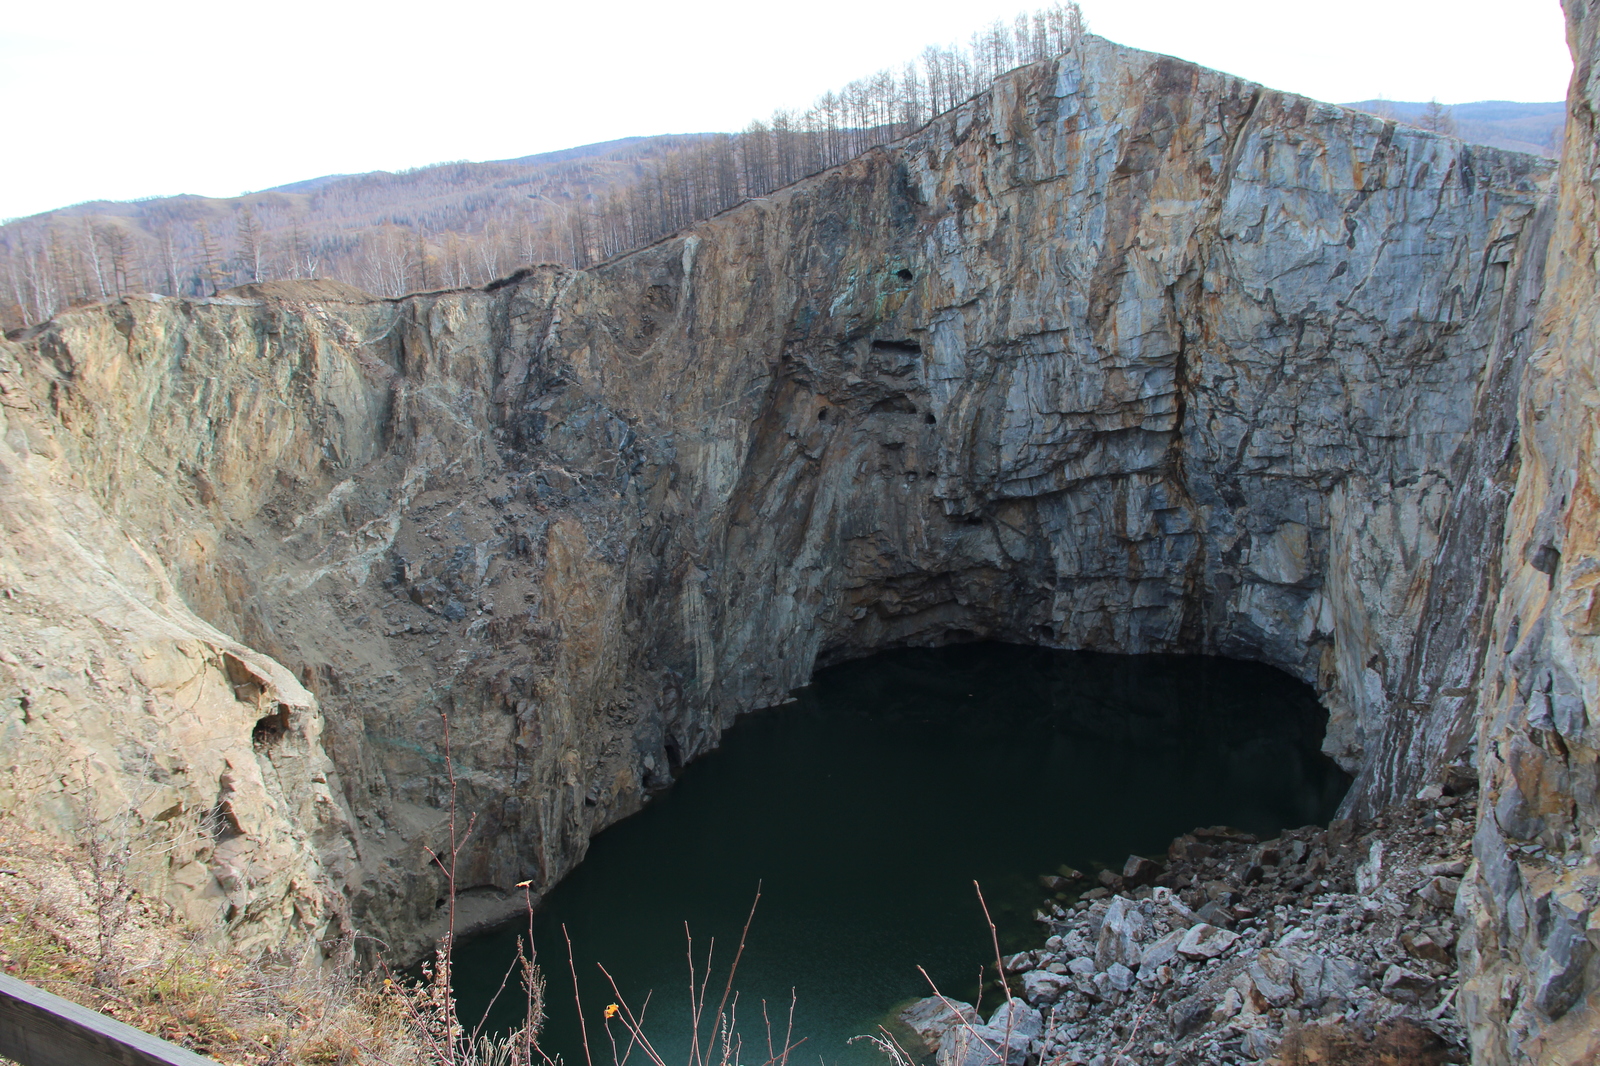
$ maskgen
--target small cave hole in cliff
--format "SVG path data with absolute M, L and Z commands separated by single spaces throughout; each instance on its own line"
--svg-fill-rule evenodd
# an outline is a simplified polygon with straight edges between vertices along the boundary
M 282 739 L 289 729 L 291 710 L 286 704 L 276 704 L 276 710 L 271 714 L 261 717 L 252 729 L 252 742 L 258 748 L 273 747 Z
M 612 972 L 635 1010 L 650 995 L 648 1031 L 668 1061 L 688 1061 L 685 921 L 701 952 L 714 936 L 721 983 L 759 881 L 763 893 L 738 970 L 739 1014 L 759 1031 L 763 998 L 782 1038 L 792 987 L 797 993 L 794 1026 L 808 1061 L 881 1064 L 875 1053 L 847 1038 L 871 1031 L 901 1004 L 929 994 L 918 964 L 952 997 L 972 1001 L 979 967 L 993 958 L 988 932 L 972 886 L 981 883 L 1005 953 L 1041 946 L 1048 933 L 1033 918 L 1041 907 L 1072 904 L 1102 868 L 1120 871 L 1130 853 L 1163 858 L 1170 839 L 1198 826 L 1229 825 L 1263 836 L 1331 818 L 1350 780 L 1318 750 L 1327 719 L 1311 688 L 1265 665 L 1202 657 L 1104 655 L 989 643 L 890 652 L 824 669 L 790 703 L 741 718 L 716 750 L 685 767 L 674 786 L 637 814 L 598 835 L 581 866 L 550 892 L 533 919 L 533 937 L 549 982 L 546 1051 L 583 1062 L 561 934 L 569 929 L 586 1007 L 593 1013 L 615 999 L 595 963 Z M 523 919 L 461 944 L 455 969 L 464 1017 L 475 1023 L 499 984 L 527 922 Z M 490 1025 L 509 1029 L 521 1007 L 502 1002 Z M 1064 863 L 1088 878 L 1062 884 Z

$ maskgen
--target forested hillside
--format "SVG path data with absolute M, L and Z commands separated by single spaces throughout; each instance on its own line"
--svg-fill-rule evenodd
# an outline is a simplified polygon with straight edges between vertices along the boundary
M 1062 53 L 1085 27 L 1078 5 L 1070 1 L 988 26 L 961 47 L 928 47 L 917 60 L 825 93 L 804 111 L 780 110 L 737 133 L 704 133 L 632 138 L 510 160 L 447 163 L 401 172 L 325 176 L 227 199 L 185 195 L 130 202 L 89 202 L 0 225 L 0 328 L 11 329 L 44 321 L 61 308 L 135 291 L 200 297 L 239 284 L 277 279 L 334 278 L 386 297 L 422 290 L 480 285 L 538 261 L 584 267 L 641 246 L 752 197 L 758 197 L 905 135 L 977 93 L 1005 71 Z M 1368 100 L 1352 106 L 1485 143 L 1534 152 L 1551 145 L 1564 113 L 1562 104 L 1477 104 L 1447 107 Z
M 89 202 L 0 226 L 0 320 L 9 328 L 46 319 L 60 307 L 132 291 L 205 296 L 234 284 L 282 278 L 335 277 L 379 294 L 479 284 L 534 261 L 576 261 L 567 218 L 612 189 L 638 182 L 650 164 L 696 142 L 693 135 L 633 138 L 506 161 L 446 163 L 403 172 L 327 176 L 232 198 L 184 195 L 129 202 Z
M 402 172 L 323 177 L 233 198 L 174 196 L 127 203 L 93 202 L 9 222 L 0 229 L 0 321 L 8 329 L 44 321 L 62 307 L 131 292 L 206 296 L 233 285 L 282 278 L 333 277 L 381 295 L 481 284 L 536 261 L 585 266 L 658 239 L 684 226 L 894 140 L 975 94 L 1004 71 L 1061 53 L 1085 27 L 1077 3 L 1067 2 L 986 27 L 962 47 L 928 47 L 917 60 L 824 94 L 804 111 L 781 110 L 739 132 L 636 138 L 513 160 L 449 163 Z

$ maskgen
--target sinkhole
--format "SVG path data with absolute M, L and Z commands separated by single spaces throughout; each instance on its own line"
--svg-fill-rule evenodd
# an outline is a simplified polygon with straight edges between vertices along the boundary
M 950 997 L 972 1001 L 994 949 L 973 882 L 981 886 L 1004 953 L 1039 946 L 1046 935 L 1033 916 L 1053 899 L 1043 880 L 1067 864 L 1090 875 L 1136 854 L 1162 856 L 1170 839 L 1197 826 L 1228 824 L 1262 836 L 1331 819 L 1350 779 L 1318 750 L 1327 717 L 1309 687 L 1268 666 L 1215 658 L 1167 655 L 1124 656 L 982 643 L 894 651 L 827 668 L 785 705 L 745 716 L 726 733 L 720 748 L 686 767 L 674 787 L 639 813 L 597 835 L 583 864 L 549 893 L 531 921 L 533 941 L 548 983 L 545 1048 L 570 1066 L 585 1063 L 563 932 L 568 932 L 595 1061 L 612 1061 L 603 1012 L 617 997 L 598 967 L 603 964 L 635 1013 L 647 1004 L 643 1028 L 667 1063 L 689 1061 L 687 923 L 700 977 L 713 938 L 713 1009 L 757 890 L 761 893 L 735 983 L 739 1027 L 757 1062 L 767 1058 L 763 1004 L 780 1047 L 793 1001 L 794 1062 L 869 1063 L 884 1061 L 850 1036 L 872 1032 L 902 1003 L 930 994 L 921 969 Z M 530 924 L 523 919 L 460 944 L 454 973 L 464 1019 L 481 1018 Z M 490 1029 L 510 1029 L 523 1010 L 514 982 L 488 1016 Z

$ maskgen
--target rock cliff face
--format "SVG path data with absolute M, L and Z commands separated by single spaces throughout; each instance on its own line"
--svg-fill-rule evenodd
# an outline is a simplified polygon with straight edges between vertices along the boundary
M 459 809 L 477 817 L 460 887 L 487 900 L 524 877 L 548 886 L 581 858 L 591 833 L 635 809 L 741 712 L 780 701 L 820 664 L 900 644 L 980 637 L 1122 652 L 1182 650 L 1263 660 L 1316 684 L 1332 713 L 1327 748 L 1359 777 L 1350 808 L 1370 812 L 1477 748 L 1516 816 L 1566 833 L 1551 811 L 1576 785 L 1520 754 L 1528 692 L 1548 693 L 1546 721 L 1581 719 L 1594 650 L 1567 642 L 1592 586 L 1587 454 L 1592 379 L 1578 316 L 1538 308 L 1551 227 L 1563 234 L 1557 288 L 1592 320 L 1592 268 L 1577 231 L 1594 199 L 1575 151 L 1559 208 L 1546 161 L 1463 144 L 1092 38 L 1058 61 L 1021 69 L 912 137 L 589 272 L 536 268 L 488 289 L 370 301 L 314 286 L 257 286 L 211 302 L 135 299 L 75 312 L 0 347 L 0 555 L 9 807 L 65 832 L 83 817 L 83 795 L 111 796 L 140 828 L 187 844 L 149 863 L 172 897 L 262 938 L 358 928 L 414 951 L 433 928 L 441 885 L 421 849 L 447 834 L 442 722 L 448 717 Z M 1531 917 L 1510 925 L 1494 903 L 1480 904 L 1482 970 L 1527 975 Z M 1482 1047 L 1510 1056 L 1517 1004 L 1484 991 Z
M 1600 682 L 1600 353 L 1600 187 L 1600 128 L 1596 124 L 1600 99 L 1600 5 L 1571 0 L 1565 4 L 1575 65 L 1554 229 L 1536 333 L 1516 399 L 1518 466 L 1507 509 L 1503 560 L 1504 584 L 1491 624 L 1476 751 L 1485 791 L 1474 846 L 1474 881 L 1458 907 L 1475 924 L 1474 937 L 1464 944 L 1462 1010 L 1481 1061 L 1593 1062 L 1600 1056 Z

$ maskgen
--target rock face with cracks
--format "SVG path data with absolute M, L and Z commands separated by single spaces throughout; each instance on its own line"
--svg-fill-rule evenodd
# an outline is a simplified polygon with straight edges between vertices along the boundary
M 1327 749 L 1358 776 L 1349 811 L 1367 813 L 1415 790 L 1445 763 L 1483 760 L 1513 822 L 1564 833 L 1546 809 L 1574 779 L 1496 769 L 1532 765 L 1509 718 L 1545 695 L 1552 724 L 1593 706 L 1593 650 L 1559 642 L 1554 605 L 1580 599 L 1593 544 L 1527 531 L 1579 528 L 1558 470 L 1593 472 L 1572 436 L 1538 420 L 1548 393 L 1582 426 L 1593 357 L 1573 323 L 1593 318 L 1586 175 L 1571 147 L 1559 206 L 1548 162 L 1462 143 L 1089 37 L 1058 60 L 1020 69 L 911 137 L 587 272 L 535 267 L 486 289 L 373 301 L 308 283 L 255 286 L 207 301 L 134 298 L 69 313 L 0 347 L 0 630 L 8 809 L 68 835 L 92 815 L 86 796 L 110 797 L 131 832 L 172 842 L 144 862 L 167 896 L 259 940 L 365 931 L 410 954 L 437 929 L 443 882 L 422 849 L 447 843 L 449 798 L 472 824 L 457 886 L 488 913 L 516 881 L 549 886 L 581 859 L 591 834 L 635 809 L 742 712 L 780 701 L 819 665 L 893 646 L 978 637 L 1117 652 L 1185 651 L 1263 660 L 1315 684 L 1331 712 Z M 1522 1017 L 1595 987 L 1571 962 L 1591 934 L 1581 918 L 1552 998 L 1535 1009 L 1482 993 L 1480 1047 L 1515 1057 Z M 1501 922 L 1497 903 L 1480 905 L 1479 968 L 1523 979 L 1547 963 L 1522 954 L 1545 918 Z M 1523 621 L 1523 655 L 1504 641 L 1513 613 Z M 1551 232 L 1564 257 L 1548 290 Z M 1593 822 L 1592 782 L 1578 824 Z

